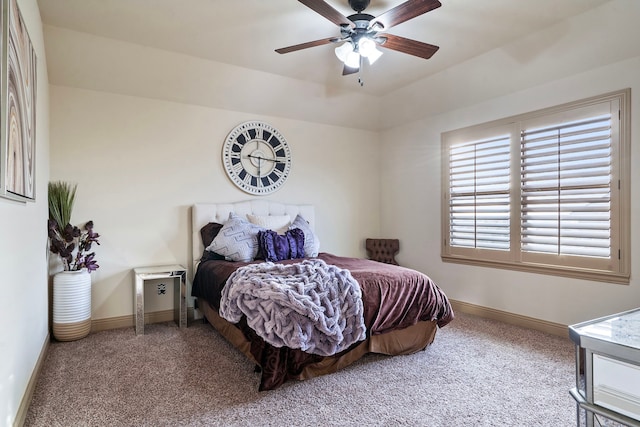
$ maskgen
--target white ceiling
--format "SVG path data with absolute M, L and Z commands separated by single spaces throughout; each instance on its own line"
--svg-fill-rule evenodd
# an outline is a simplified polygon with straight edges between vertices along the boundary
M 334 24 L 295 0 L 37 0 L 44 24 L 180 53 L 228 64 L 322 84 L 332 89 L 356 90 L 380 96 L 517 39 L 603 4 L 611 0 L 441 0 L 442 7 L 394 27 L 388 32 L 440 46 L 440 50 L 428 60 L 388 50 L 373 67 L 365 66 L 362 72 L 364 87 L 359 87 L 357 75 L 343 77 L 341 64 L 332 52 L 335 46 L 327 45 L 281 55 L 273 52 L 277 48 L 339 35 L 339 30 Z M 365 12 L 376 16 L 400 4 L 404 0 L 373 0 Z M 326 0 L 331 6 L 346 15 L 353 13 L 346 0 Z

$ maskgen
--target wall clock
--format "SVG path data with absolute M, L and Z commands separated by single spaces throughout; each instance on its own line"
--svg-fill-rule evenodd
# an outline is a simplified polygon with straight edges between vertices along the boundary
M 222 158 L 225 171 L 233 183 L 242 190 L 248 193 L 256 195 L 266 195 L 279 189 L 285 182 L 290 172 L 291 166 L 291 154 L 289 146 L 283 136 L 274 128 L 268 124 L 257 121 L 249 121 L 239 125 L 230 132 L 223 145 Z

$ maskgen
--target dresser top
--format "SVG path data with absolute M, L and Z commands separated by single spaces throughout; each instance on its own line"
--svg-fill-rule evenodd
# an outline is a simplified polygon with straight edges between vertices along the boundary
M 570 334 L 574 342 L 581 337 L 586 337 L 618 345 L 640 350 L 640 308 L 593 320 L 570 326 Z

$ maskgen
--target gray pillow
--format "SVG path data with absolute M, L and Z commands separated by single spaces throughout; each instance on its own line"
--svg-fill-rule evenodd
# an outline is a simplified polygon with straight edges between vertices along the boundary
M 300 215 L 297 215 L 294 221 L 289 227 L 290 230 L 297 228 L 301 229 L 304 234 L 304 251 L 305 257 L 317 257 L 319 252 L 320 242 L 317 236 L 316 236 L 308 222 Z
M 218 234 L 206 249 L 207 250 L 221 255 L 230 261 L 236 261 L 249 262 L 254 260 L 258 251 L 258 242 L 257 235 L 263 228 L 248 222 L 236 214 L 232 212 Z

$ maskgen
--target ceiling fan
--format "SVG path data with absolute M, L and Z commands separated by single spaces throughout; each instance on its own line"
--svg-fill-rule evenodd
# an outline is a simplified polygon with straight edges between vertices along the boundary
M 303 4 L 340 27 L 341 36 L 322 39 L 277 49 L 276 52 L 282 54 L 331 43 L 344 43 L 335 49 L 336 55 L 344 64 L 343 75 L 357 73 L 361 67 L 363 58 L 367 58 L 370 64 L 376 61 L 383 53 L 376 48 L 379 46 L 426 59 L 430 58 L 440 47 L 384 32 L 392 27 L 442 6 L 439 0 L 409 0 L 376 17 L 362 12 L 370 5 L 370 0 L 348 0 L 349 5 L 356 13 L 346 17 L 332 7 L 323 0 L 298 0 Z

